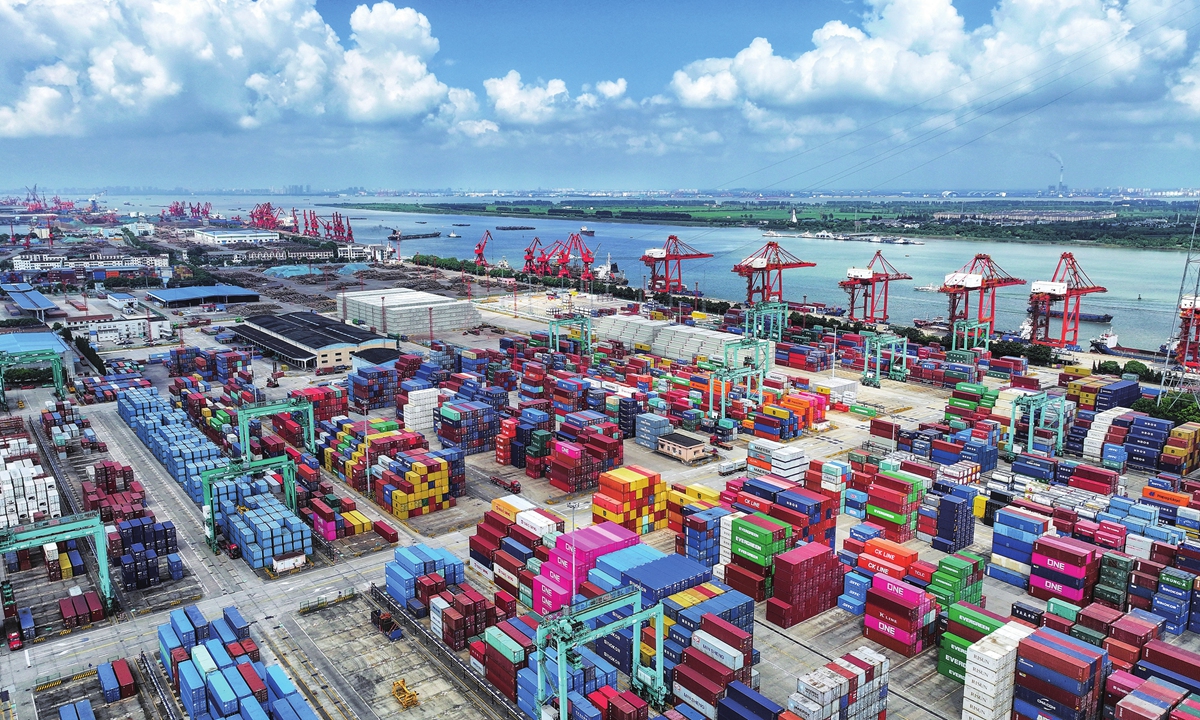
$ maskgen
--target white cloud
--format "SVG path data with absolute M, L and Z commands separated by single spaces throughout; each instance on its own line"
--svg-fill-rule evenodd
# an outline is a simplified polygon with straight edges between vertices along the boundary
M 81 132 L 110 123 L 141 122 L 158 129 L 201 123 L 253 128 L 293 115 L 368 123 L 397 121 L 421 116 L 439 106 L 451 91 L 426 66 L 440 46 L 425 15 L 386 1 L 356 7 L 350 18 L 351 35 L 343 42 L 315 9 L 313 0 L 113 0 L 102 4 L 49 0 L 35 3 L 0 3 L 0 99 L 0 136 Z M 55 118 L 30 119 L 30 112 L 54 110 Z
M 605 98 L 610 100 L 618 98 L 624 95 L 627 89 L 627 83 L 625 78 L 619 78 L 615 81 L 601 81 L 596 84 L 596 91 Z
M 1200 53 L 1197 54 L 1190 63 L 1179 75 L 1178 80 L 1171 89 L 1172 98 L 1196 113 L 1200 113 Z
M 675 72 L 670 88 L 682 106 L 700 108 L 733 107 L 746 100 L 763 105 L 782 107 L 849 101 L 902 105 L 932 99 L 934 108 L 994 99 L 997 95 L 1031 87 L 1073 72 L 1072 80 L 1082 81 L 1103 75 L 1080 99 L 1119 89 L 1125 93 L 1145 93 L 1154 85 L 1137 82 L 1141 77 L 1163 73 L 1162 63 L 1177 59 L 1186 46 L 1186 31 L 1168 22 L 1172 15 L 1165 0 L 1001 0 L 992 13 L 992 22 L 970 32 L 950 0 L 871 0 L 860 28 L 834 20 L 812 33 L 813 49 L 792 58 L 779 56 L 766 38 L 757 38 L 733 57 L 700 59 Z
M 541 85 L 525 85 L 521 80 L 521 75 L 515 70 L 511 70 L 502 78 L 489 78 L 483 83 L 489 98 L 497 114 L 501 119 L 516 123 L 527 124 L 537 124 L 553 119 L 566 105 L 570 98 L 564 81 L 560 79 L 553 79 Z

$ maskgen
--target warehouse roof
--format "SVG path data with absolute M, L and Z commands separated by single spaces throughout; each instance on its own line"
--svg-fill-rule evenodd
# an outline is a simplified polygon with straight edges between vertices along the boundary
M 19 292 L 13 291 L 9 292 L 9 296 L 16 305 L 22 310 L 34 312 L 54 309 L 58 307 L 41 293 L 35 290 L 31 290 L 27 292 Z
M 27 333 L 15 332 L 0 335 L 0 352 L 16 352 L 50 350 L 65 353 L 67 349 L 66 345 L 56 333 L 50 332 L 41 332 Z
M 676 445 L 684 447 L 693 447 L 705 444 L 703 439 L 690 435 L 679 432 L 674 432 L 660 436 L 660 440 Z
M 281 315 L 260 315 L 247 318 L 246 323 L 284 338 L 301 347 L 311 350 L 318 350 L 335 346 L 357 346 L 374 341 L 383 341 L 388 339 L 369 331 L 313 312 L 295 312 Z
M 316 353 L 271 335 L 245 323 L 232 326 L 233 332 L 247 342 L 272 351 L 278 355 L 291 360 L 299 362 L 310 361 L 316 359 Z
M 147 292 L 147 298 L 166 304 L 194 302 L 200 303 L 207 302 L 257 302 L 260 295 L 256 292 L 232 285 L 219 284 L 211 286 L 197 286 L 189 287 L 151 290 Z
M 392 348 L 385 348 L 373 347 L 350 353 L 353 355 L 372 365 L 381 365 L 396 360 L 400 354 L 399 350 Z
M 14 292 L 27 292 L 33 290 L 33 287 L 27 283 L 18 283 L 14 284 L 0 284 L 0 290 L 1 290 L 7 293 Z

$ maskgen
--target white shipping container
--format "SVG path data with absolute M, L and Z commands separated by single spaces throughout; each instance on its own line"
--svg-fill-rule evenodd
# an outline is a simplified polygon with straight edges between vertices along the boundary
M 673 683 L 672 691 L 676 698 L 684 702 L 703 715 L 711 720 L 715 720 L 716 716 L 716 708 L 712 705 L 706 703 L 692 692 L 677 682 Z

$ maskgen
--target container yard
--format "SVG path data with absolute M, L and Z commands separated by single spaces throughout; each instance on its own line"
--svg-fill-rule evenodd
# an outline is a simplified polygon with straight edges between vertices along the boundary
M 249 331 L 123 358 L 104 376 L 70 378 L 59 398 L 48 388 L 21 391 L 26 407 L 0 423 L 4 615 L 11 648 L 0 664 L 17 717 L 296 720 L 402 717 L 601 720 L 824 720 L 832 717 L 1057 720 L 1184 718 L 1200 715 L 1200 478 L 1200 424 L 1164 421 L 1130 408 L 1160 390 L 1131 376 L 1103 375 L 1084 363 L 1038 369 L 1021 357 L 992 356 L 981 317 L 943 344 L 916 345 L 894 335 L 791 325 L 773 271 L 805 264 L 768 248 L 740 267 L 756 302 L 711 318 L 690 309 L 615 304 L 605 313 L 532 317 L 459 302 L 442 326 L 401 290 L 347 293 L 336 312 L 316 318 L 259 316 Z M 961 294 L 1013 284 L 984 262 L 981 284 L 962 278 Z M 497 332 L 466 336 L 474 312 Z

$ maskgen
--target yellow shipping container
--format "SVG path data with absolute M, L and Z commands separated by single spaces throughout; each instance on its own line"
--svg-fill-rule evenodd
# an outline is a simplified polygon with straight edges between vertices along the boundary
M 973 512 L 974 516 L 981 519 L 984 517 L 986 508 L 987 497 L 982 495 L 974 497 L 973 506 Z

